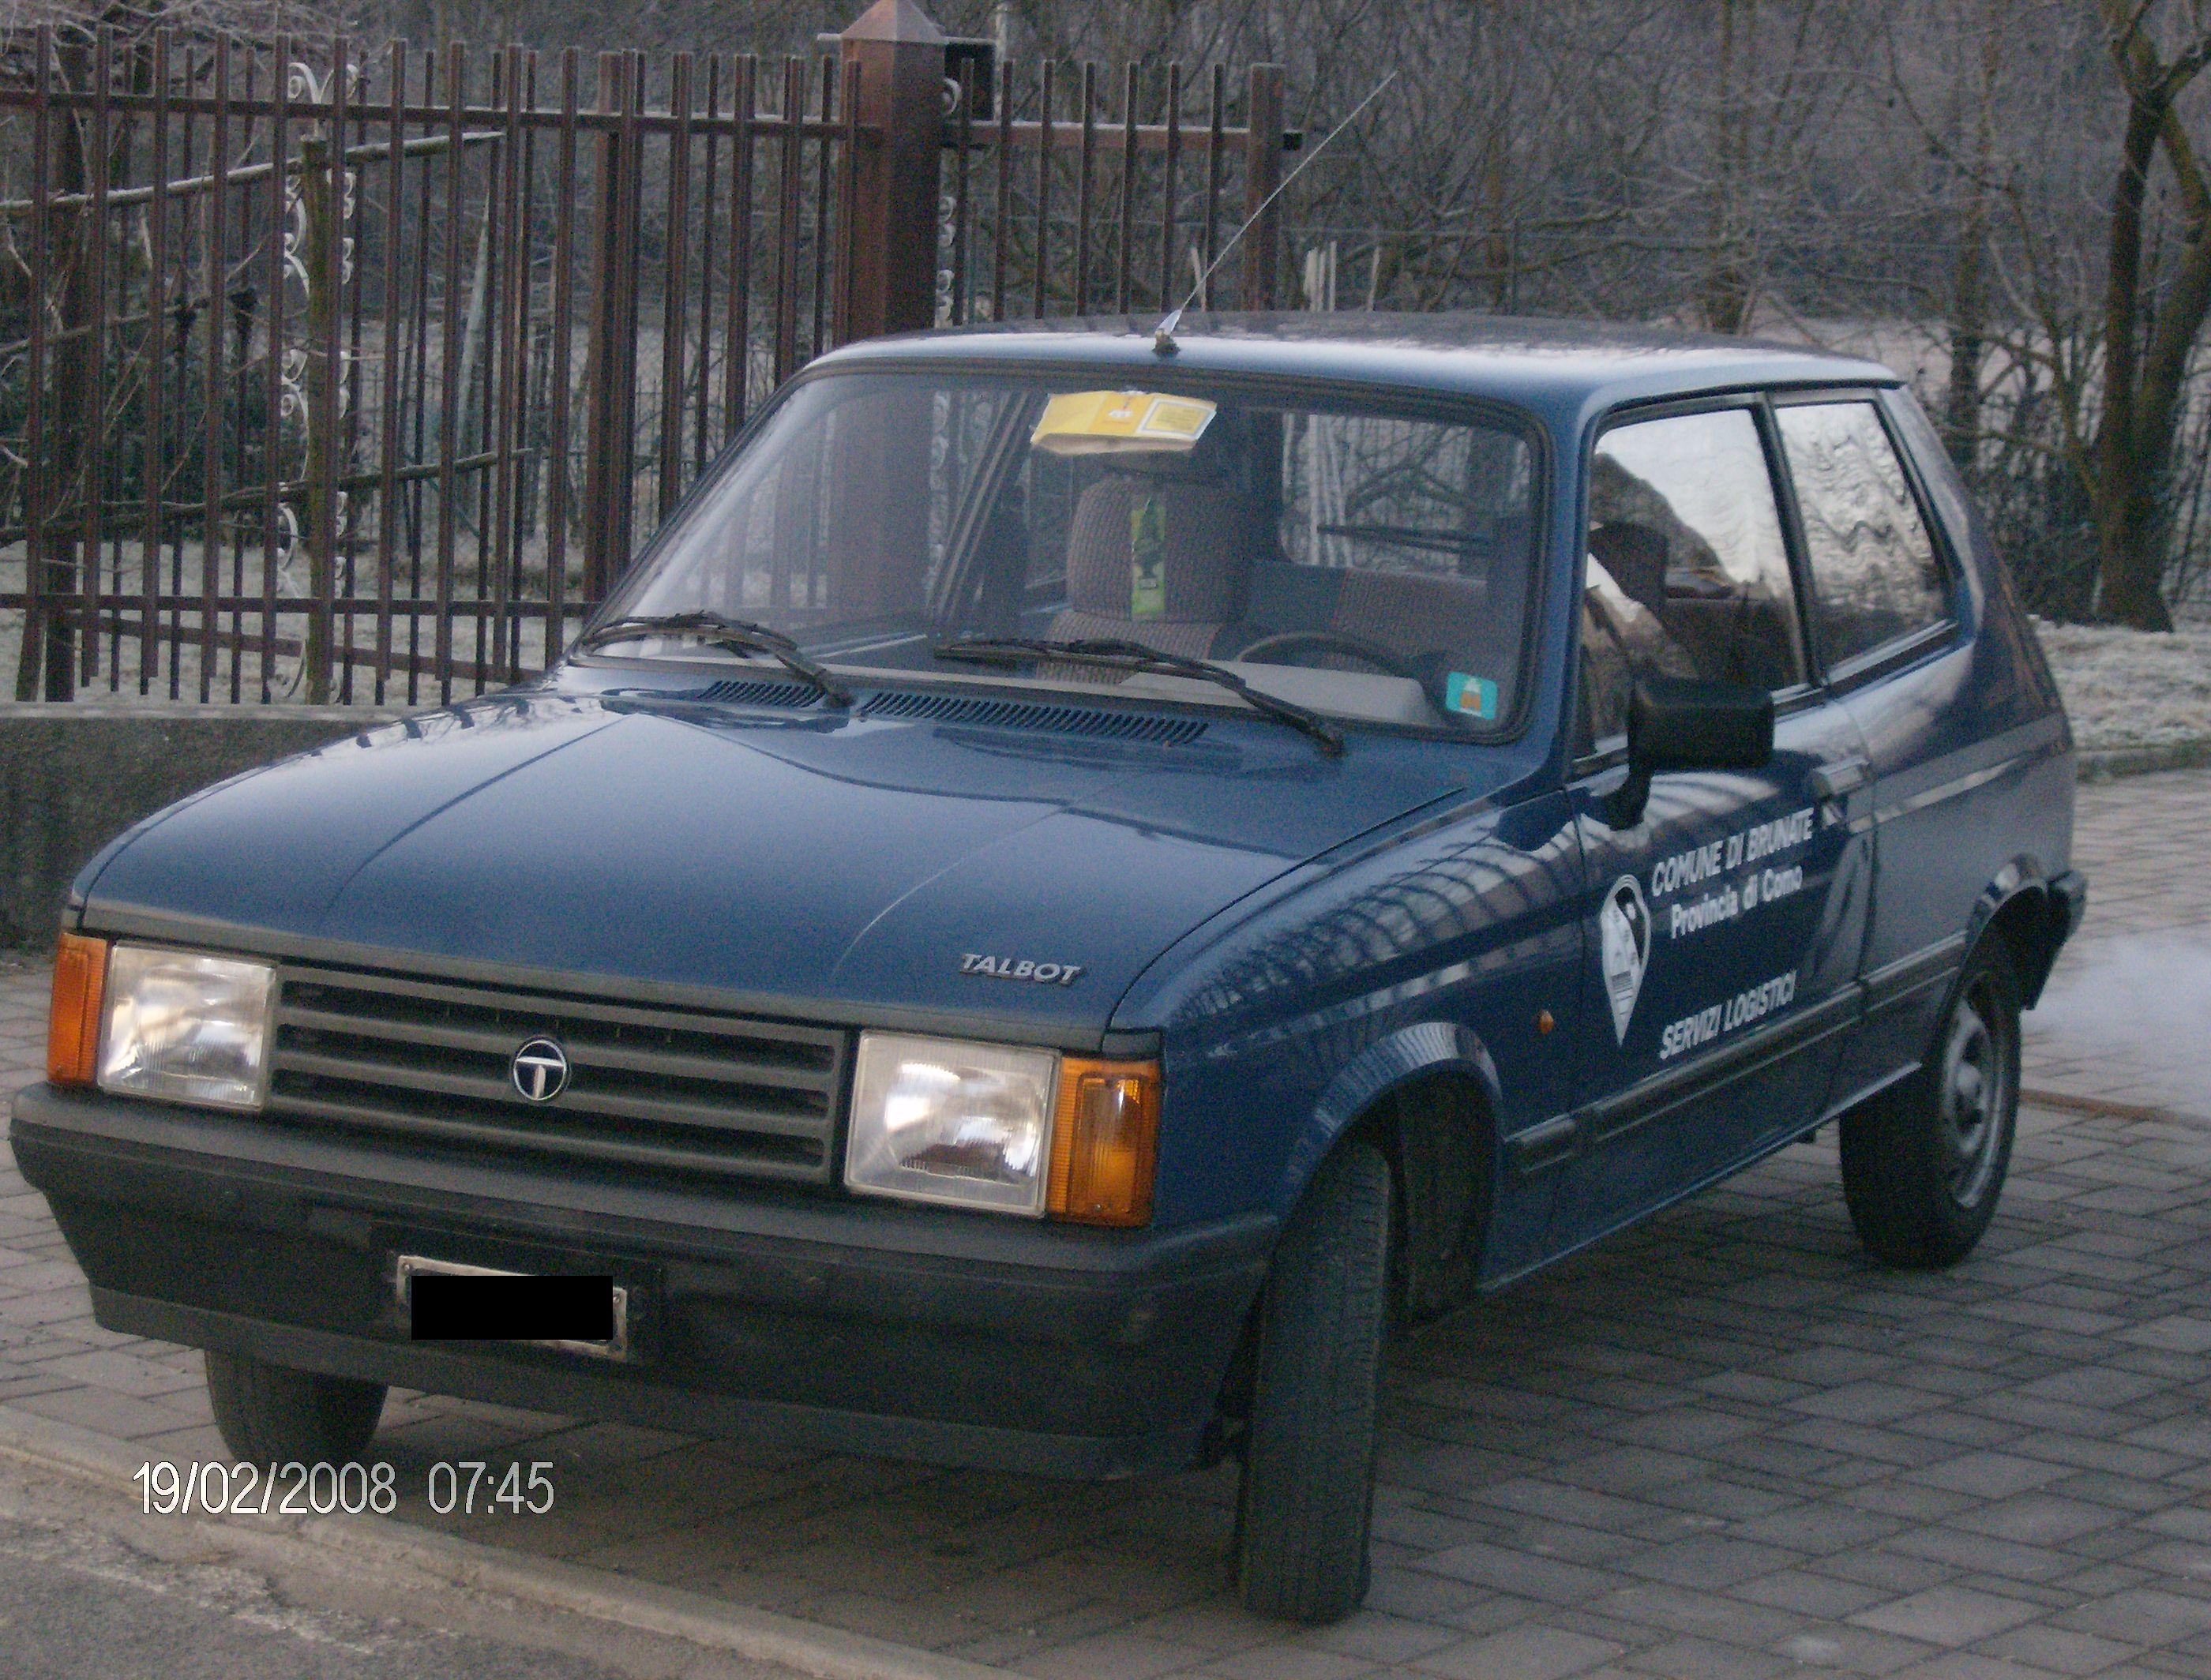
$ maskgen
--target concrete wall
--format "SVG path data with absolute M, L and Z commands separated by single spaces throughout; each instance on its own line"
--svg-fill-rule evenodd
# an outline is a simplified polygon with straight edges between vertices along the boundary
M 157 704 L 0 704 L 0 946 L 50 946 L 69 884 L 84 861 L 117 832 L 177 799 L 241 771 L 351 734 L 396 714 L 336 707 L 282 706 L 203 707 Z

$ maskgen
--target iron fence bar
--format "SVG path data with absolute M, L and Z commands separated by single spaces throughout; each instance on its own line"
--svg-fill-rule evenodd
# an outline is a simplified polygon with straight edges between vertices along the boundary
M 358 461 L 364 408 L 366 263 L 368 194 L 362 190 L 363 172 L 351 169 L 342 132 L 336 168 L 350 229 L 342 249 L 347 343 L 341 389 L 345 434 L 341 460 L 348 465 Z M 358 593 L 361 517 L 356 503 L 347 492 L 339 528 L 341 587 L 348 598 Z M 357 69 L 360 98 L 348 100 L 355 142 L 366 144 L 371 119 L 370 74 L 366 57 Z M 341 702 L 350 704 L 354 694 L 354 664 L 345 662 L 340 671 Z M 342 646 L 352 649 L 359 629 L 350 610 L 345 615 Z
M 1052 101 L 1054 64 L 1048 57 L 1040 66 L 1040 112 L 1037 151 L 1039 185 L 1036 207 L 1032 316 L 1041 320 L 1047 313 L 1047 286 L 1049 269 L 1049 234 L 1052 164 L 1054 154 Z
M 502 102 L 463 105 L 464 123 L 484 126 L 483 135 L 469 134 L 470 142 L 498 137 L 506 116 Z M 803 139 L 838 139 L 841 126 L 838 119 L 816 118 L 802 112 L 796 122 Z M 620 112 L 610 111 L 580 111 L 578 124 L 585 132 L 613 133 L 623 127 Z M 117 116 L 144 115 L 154 107 L 154 95 L 118 91 L 112 103 Z M 409 124 L 443 124 L 450 115 L 450 106 L 433 100 L 427 104 L 406 107 Z M 63 88 L 52 92 L 45 104 L 57 114 L 88 109 L 92 95 Z M 213 103 L 211 96 L 177 93 L 167 103 L 173 114 L 208 115 Z M 317 120 L 328 116 L 328 100 L 294 97 L 289 103 L 294 120 Z M 0 110 L 33 108 L 36 97 L 18 86 L 0 84 Z M 641 130 L 661 134 L 671 130 L 677 123 L 674 112 L 643 110 L 638 118 Z M 524 124 L 551 129 L 558 126 L 558 114 L 550 109 L 524 109 Z M 0 201 L 0 214 L 29 215 L 29 200 Z M 760 127 L 780 134 L 788 120 L 778 113 L 763 117 Z M 440 136 L 429 149 L 441 149 L 445 142 Z M 729 133 L 732 125 L 724 121 L 722 132 Z
M 379 387 L 380 469 L 378 484 L 377 591 L 373 695 L 379 705 L 385 701 L 392 668 L 392 612 L 398 523 L 397 467 L 399 448 L 399 420 L 403 396 L 400 307 L 403 278 L 405 160 L 403 145 L 409 55 L 404 46 L 395 42 L 388 51 L 391 80 L 385 123 L 389 142 L 385 225 L 382 368 Z
M 1172 309 L 1178 292 L 1174 263 L 1178 232 L 1178 171 L 1181 152 L 1182 65 L 1174 60 L 1167 67 L 1166 100 L 1159 305 L 1163 312 Z
M 223 553 L 223 479 L 222 464 L 223 327 L 222 297 L 227 237 L 228 184 L 226 178 L 230 142 L 230 39 L 218 34 L 213 57 L 214 99 L 209 127 L 209 172 L 217 183 L 205 200 L 206 226 L 203 268 L 205 346 L 203 375 L 202 454 L 203 493 L 199 700 L 210 702 L 218 668 L 217 637 Z
M 1124 65 L 1122 142 L 1119 165 L 1120 198 L 1115 294 L 1117 312 L 1126 314 L 1130 310 L 1135 236 L 1137 107 L 1139 90 L 1138 67 L 1133 60 Z
M 471 268 L 462 348 L 462 432 L 457 448 L 491 438 L 495 426 L 496 324 L 503 301 L 498 286 L 500 269 L 493 252 L 503 250 L 500 225 L 501 156 L 488 158 L 482 184 L 476 254 Z M 496 634 L 496 617 L 487 611 L 495 543 L 491 474 L 472 475 L 463 491 L 464 506 L 474 501 L 466 522 L 475 559 L 474 585 L 467 599 L 478 659 L 482 660 L 487 633 Z M 484 54 L 494 103 L 503 102 L 506 82 L 504 59 L 495 48 Z M 465 158 L 462 162 L 463 187 L 469 187 Z M 471 187 L 468 202 L 476 202 Z
M 708 456 L 709 394 L 715 320 L 716 233 L 718 219 L 718 144 L 714 124 L 718 122 L 723 61 L 718 54 L 707 54 L 706 100 L 707 124 L 702 130 L 701 148 L 699 347 L 694 365 L 694 392 L 686 397 L 694 405 L 693 473 L 703 473 Z
M 1081 105 L 1081 140 L 1076 194 L 1074 310 L 1078 317 L 1088 315 L 1091 246 L 1091 215 L 1096 150 L 1095 98 L 1096 63 L 1087 60 L 1081 65 L 1079 88 Z
M 616 277 L 621 307 L 615 347 L 621 377 L 617 386 L 616 540 L 612 551 L 614 567 L 593 600 L 602 600 L 627 571 L 633 552 L 637 420 L 637 356 L 640 302 L 639 276 L 643 189 L 642 129 L 639 121 L 645 96 L 645 60 L 641 51 L 625 54 L 619 150 L 622 235 Z
M 669 93 L 671 108 L 681 118 L 670 138 L 666 184 L 668 223 L 662 305 L 662 344 L 657 508 L 657 519 L 664 522 L 673 511 L 681 489 L 685 380 L 684 363 L 690 198 L 689 167 L 691 146 L 692 59 L 689 52 L 678 52 L 671 63 Z
M 998 83 L 996 93 L 996 197 L 993 231 L 992 320 L 1004 319 L 1008 273 L 1008 256 L 1010 234 L 1014 150 L 1012 142 L 1014 71 L 1010 62 L 997 66 Z
M 725 340 L 724 439 L 734 437 L 745 421 L 749 396 L 749 323 L 752 254 L 755 233 L 754 210 L 755 161 L 754 137 L 757 94 L 757 58 L 748 52 L 739 58 L 732 104 L 736 122 L 732 145 L 730 191 L 730 273 Z
M 453 601 L 456 568 L 455 461 L 459 444 L 461 384 L 457 374 L 463 324 L 461 257 L 463 217 L 462 170 L 463 160 L 457 140 L 463 122 L 467 49 L 459 42 L 450 42 L 445 55 L 445 88 L 449 100 L 448 134 L 456 141 L 446 155 L 442 330 L 439 377 L 439 505 L 435 589 L 439 605 L 433 632 L 440 704 L 452 701 Z
M 22 479 L 26 517 L 25 617 L 17 676 L 17 698 L 27 701 L 55 686 L 47 667 L 48 632 L 45 601 L 46 453 L 35 442 L 44 435 L 47 299 L 51 228 L 48 205 L 52 39 L 51 26 L 41 25 L 35 30 L 32 150 L 32 185 L 34 205 L 29 282 L 26 289 L 30 314 L 27 354 L 26 448 Z
M 959 63 L 957 147 L 954 196 L 950 294 L 948 299 L 948 318 L 953 324 L 966 324 L 968 318 L 968 263 L 971 166 L 972 152 L 973 58 L 962 57 Z
M 1211 68 L 1210 111 L 1208 136 L 1207 182 L 1203 220 L 1202 270 L 1209 271 L 1217 251 L 1220 202 L 1223 183 L 1223 138 L 1225 131 L 1226 68 L 1217 63 Z M 1211 278 L 1208 271 L 1199 287 L 1199 305 L 1208 311 L 1213 306 Z
M 148 320 L 142 337 L 144 407 L 143 485 L 147 511 L 141 536 L 141 577 L 147 607 L 139 627 L 138 692 L 148 695 L 158 666 L 159 613 L 153 604 L 159 593 L 162 524 L 161 489 L 166 479 L 166 360 L 169 266 L 167 182 L 169 150 L 168 93 L 173 32 L 166 27 L 157 30 L 153 41 L 152 73 L 154 99 L 149 130 L 151 183 L 154 189 L 148 209 Z M 176 677 L 174 656 L 170 661 L 173 692 Z
M 271 170 L 268 176 L 266 243 L 268 285 L 264 323 L 264 396 L 263 443 L 267 483 L 264 506 L 260 683 L 263 703 L 271 700 L 271 676 L 275 661 L 280 517 L 282 384 L 286 281 L 285 245 L 288 224 L 282 172 Z M 280 38 L 272 69 L 270 157 L 288 156 L 288 106 L 293 44 L 288 36 Z
M 796 367 L 798 238 L 802 178 L 801 136 L 795 125 L 784 129 L 780 152 L 776 283 L 775 383 L 779 386 Z M 783 110 L 787 118 L 799 111 L 804 99 L 801 60 L 787 55 L 784 61 Z
M 852 336 L 852 271 L 857 255 L 857 237 L 861 94 L 863 67 L 857 59 L 841 65 L 840 100 L 844 120 L 842 141 L 838 154 L 838 257 L 835 276 L 835 342 L 848 342 Z
M 831 186 L 834 143 L 826 136 L 816 141 L 815 164 L 815 205 L 812 261 L 812 325 L 809 339 L 809 358 L 821 354 L 833 341 L 833 330 L 828 311 L 828 285 L 831 256 L 829 239 Z M 826 57 L 819 63 L 819 100 L 824 125 L 832 121 L 836 62 Z
M 211 96 L 194 100 L 179 97 L 170 102 L 173 111 L 179 116 L 211 115 L 218 104 L 229 104 L 233 112 L 251 118 L 267 114 L 267 106 L 251 100 L 220 101 Z M 303 165 L 295 156 L 278 164 L 268 161 L 227 168 L 222 178 L 233 187 L 262 179 L 273 172 L 296 175 Z M 181 177 L 167 184 L 167 193 L 172 199 L 215 190 L 218 178 L 210 172 Z M 156 187 L 149 185 L 112 190 L 107 202 L 112 210 L 149 202 Z M 444 153 L 451 142 L 441 134 L 408 139 L 402 148 L 411 157 Z M 346 148 L 348 164 L 383 160 L 390 149 L 386 142 L 362 142 Z M 470 130 L 463 136 L 463 146 L 494 144 L 504 137 L 501 130 Z M 328 112 L 327 102 L 294 100 L 290 108 L 294 116 L 312 120 L 318 112 Z M 53 209 L 85 207 L 89 202 L 88 193 L 56 195 L 50 202 Z M 27 201 L 0 201 L 0 215 L 21 215 L 27 213 Z M 128 115 L 125 96 L 118 95 L 111 102 L 112 114 Z M 7 101 L 0 99 L 0 109 L 7 108 Z
M 550 360 L 551 420 L 547 495 L 547 566 L 548 607 L 546 657 L 548 663 L 559 657 L 562 641 L 570 493 L 569 447 L 572 344 L 574 203 L 580 68 L 580 51 L 571 45 L 562 53 L 560 106 L 556 169 L 561 187 L 555 196 L 552 351 Z
M 1093 142 L 1101 154 L 1118 155 L 1132 148 L 1138 154 L 1166 150 L 1172 124 L 1164 120 L 1159 123 L 1100 126 Z M 1022 119 L 1005 123 L 1003 143 L 1025 150 L 1044 143 L 1044 130 L 1050 128 L 1050 143 L 1055 150 L 1079 153 L 1083 142 L 1079 126 L 1062 120 L 1045 124 L 1041 120 Z M 1248 127 L 1223 120 L 1221 144 L 1232 154 L 1242 151 L 1251 142 Z M 1209 126 L 1193 130 L 1180 125 L 1175 142 L 1179 149 L 1202 151 L 1212 143 Z M 1285 130 L 1281 136 L 1281 148 L 1287 152 L 1302 143 L 1302 136 Z M 946 118 L 947 144 L 956 130 L 956 118 Z
M 430 342 L 428 306 L 431 232 L 436 171 L 427 161 L 420 172 L 416 198 L 419 235 L 416 246 L 412 304 L 413 327 L 412 403 L 414 422 L 411 453 L 419 461 L 426 450 L 429 408 L 428 365 Z M 405 499 L 409 512 L 409 561 L 410 593 L 421 595 L 425 555 L 424 499 L 430 487 L 425 480 L 416 480 Z M 419 701 L 421 668 L 415 662 L 421 653 L 422 626 L 420 614 L 409 618 L 408 698 L 410 704 Z M 434 49 L 424 49 L 422 76 L 426 100 L 435 99 L 439 62 Z
M 252 295 L 248 269 L 252 239 L 253 196 L 250 190 L 239 194 L 239 284 L 224 299 L 230 308 L 226 324 L 230 327 L 235 365 L 235 413 L 230 429 L 236 474 L 243 487 L 248 477 L 245 424 L 249 390 L 251 317 L 249 301 Z M 245 616 L 242 609 L 233 609 L 231 618 L 229 700 L 238 704 L 244 698 Z M 245 54 L 242 112 L 245 134 L 249 147 L 256 130 L 255 95 L 259 63 L 258 55 L 249 48 Z M 230 587 L 233 596 L 244 596 L 250 535 L 244 521 L 238 522 L 231 544 Z
M 310 330 L 315 339 L 309 366 L 310 468 L 309 632 L 304 683 L 310 703 L 326 704 L 332 698 L 330 656 L 336 619 L 328 603 L 336 593 L 338 519 L 339 399 L 342 373 L 339 335 L 343 300 L 343 166 L 336 154 L 342 146 L 349 92 L 347 83 L 348 39 L 341 36 L 331 42 L 328 72 L 331 94 L 319 150 L 318 168 L 302 173 L 301 195 L 308 213 L 303 266 L 311 276 L 309 299 Z
M 517 512 L 516 432 L 518 426 L 524 334 L 527 313 L 522 257 L 530 233 L 523 217 L 523 154 L 520 119 L 524 97 L 523 50 L 512 43 L 506 49 L 505 79 L 510 124 L 500 154 L 505 239 L 499 243 L 502 271 L 500 290 L 497 414 L 494 432 L 494 659 L 509 669 L 518 664 L 518 648 L 511 645 L 510 596 L 518 555 L 516 547 Z
M 91 115 L 89 215 L 78 211 L 76 269 L 71 280 L 89 305 L 88 344 L 72 353 L 77 365 L 77 397 L 81 417 L 80 479 L 84 487 L 85 502 L 81 561 L 76 570 L 88 588 L 96 588 L 103 545 L 102 506 L 108 470 L 105 444 L 109 383 L 105 376 L 109 333 L 108 217 L 112 142 L 110 98 L 113 72 L 114 29 L 104 24 L 96 33 L 91 76 L 94 97 Z M 99 629 L 88 613 L 77 632 L 77 683 L 90 686 L 97 678 L 100 646 Z

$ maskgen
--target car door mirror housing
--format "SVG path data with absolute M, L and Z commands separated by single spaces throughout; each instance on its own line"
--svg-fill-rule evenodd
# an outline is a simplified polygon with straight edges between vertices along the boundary
M 1631 827 L 1641 820 L 1653 775 L 1668 771 L 1708 770 L 1755 770 L 1772 760 L 1776 713 L 1771 692 L 1747 686 L 1719 681 L 1647 674 L 1638 678 L 1630 698 L 1627 733 L 1628 762 L 1626 777 L 1608 798 L 1606 819 L 1614 828 Z

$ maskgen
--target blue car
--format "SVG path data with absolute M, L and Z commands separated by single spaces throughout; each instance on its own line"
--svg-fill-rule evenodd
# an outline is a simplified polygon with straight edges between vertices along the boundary
M 1881 366 L 1755 343 L 1450 317 L 1210 317 L 1170 335 L 1101 323 L 928 335 L 839 349 L 797 378 L 704 479 L 571 650 L 541 679 L 238 777 L 136 825 L 82 871 L 58 948 L 51 1076 L 15 1101 L 13 1146 L 88 1276 L 100 1324 L 203 1348 L 216 1422 L 247 1459 L 346 1459 L 368 1446 L 389 1384 L 572 1413 L 1044 1475 L 1110 1478 L 1240 1460 L 1235 1571 L 1253 1611 L 1311 1622 L 1345 1615 L 1363 1596 L 1384 1333 L 1461 1307 L 1836 1123 L 1848 1212 L 1873 1255 L 1902 1267 L 1957 1263 L 1990 1224 L 2013 1147 L 2020 1027 L 2086 898 L 2069 860 L 2075 761 L 2068 720 L 2005 571 L 1923 410 Z

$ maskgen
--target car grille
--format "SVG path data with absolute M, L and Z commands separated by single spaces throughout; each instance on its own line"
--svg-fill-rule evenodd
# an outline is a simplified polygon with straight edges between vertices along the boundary
M 827 1181 L 847 1059 L 845 1034 L 821 1028 L 350 970 L 286 965 L 281 977 L 269 1112 L 300 1121 L 399 1136 L 449 1147 L 527 1152 L 691 1175 Z M 514 1053 L 536 1037 L 559 1043 L 571 1068 L 566 1087 L 547 1103 L 524 1099 L 511 1079 Z

